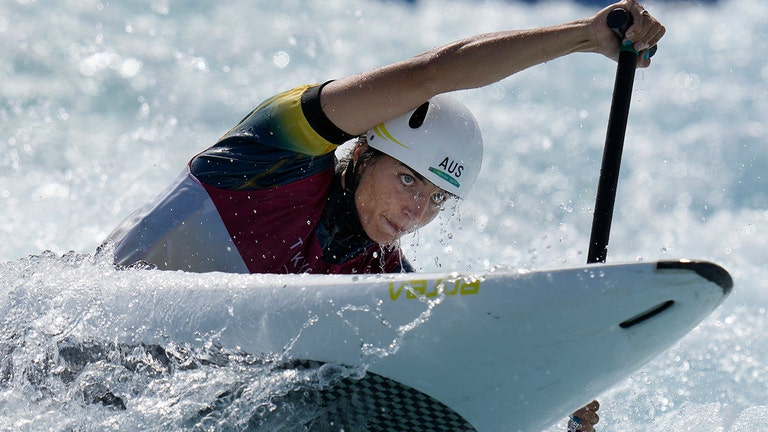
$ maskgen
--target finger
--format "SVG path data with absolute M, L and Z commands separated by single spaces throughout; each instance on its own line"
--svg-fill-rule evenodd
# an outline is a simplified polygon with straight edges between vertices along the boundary
M 588 421 L 589 424 L 594 425 L 598 424 L 600 420 L 600 418 L 598 414 L 594 413 L 593 412 Z
M 639 49 L 646 49 L 655 45 L 656 45 L 666 32 L 666 28 L 655 19 L 650 14 L 645 17 L 646 21 L 643 25 L 643 29 L 642 33 L 636 35 L 634 41 L 643 46 Z
M 589 411 L 580 411 L 577 416 L 580 420 L 582 424 L 586 424 L 593 425 L 599 423 L 599 416 L 595 412 Z
M 625 35 L 626 39 L 635 41 L 638 37 L 642 36 L 645 19 L 649 14 L 644 14 L 646 11 L 643 6 L 634 1 L 629 6 L 628 11 L 632 17 L 633 24 L 627 28 Z
M 648 42 L 642 43 L 638 58 L 638 66 L 644 68 L 649 66 L 651 62 L 650 58 L 655 54 L 657 45 L 659 41 L 664 35 L 666 30 L 663 25 L 656 23 L 652 31 L 646 37 Z
M 658 22 L 653 27 L 651 31 L 646 35 L 649 46 L 657 45 L 660 40 L 664 35 L 666 31 L 666 28 Z
M 647 68 L 650 66 L 651 62 L 651 51 L 649 50 L 645 50 L 640 52 L 637 58 L 637 62 L 636 64 L 638 68 Z
M 572 416 L 579 424 L 583 424 L 585 426 L 597 424 L 599 421 L 599 417 L 596 412 L 599 410 L 600 406 L 599 402 L 596 400 L 576 411 Z

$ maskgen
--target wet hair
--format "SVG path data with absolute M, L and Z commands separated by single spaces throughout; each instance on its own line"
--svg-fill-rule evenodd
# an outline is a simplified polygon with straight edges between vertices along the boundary
M 362 144 L 367 144 L 367 139 L 365 135 L 359 135 L 355 143 L 355 146 L 348 152 L 339 158 L 336 164 L 335 169 L 336 174 L 342 174 L 346 168 L 347 172 L 346 176 L 352 176 L 347 178 L 354 185 L 351 189 L 354 190 L 362 175 L 358 168 L 363 163 L 377 161 L 380 157 L 384 156 L 384 153 L 374 148 L 370 147 L 362 154 L 360 156 L 356 164 L 354 162 L 354 152 L 356 147 Z

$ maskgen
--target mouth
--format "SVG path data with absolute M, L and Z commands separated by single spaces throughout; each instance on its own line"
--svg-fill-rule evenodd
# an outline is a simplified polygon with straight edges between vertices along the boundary
M 399 239 L 402 235 L 406 233 L 406 230 L 402 227 L 388 218 L 383 216 L 384 226 L 384 230 L 392 239 L 392 241 Z

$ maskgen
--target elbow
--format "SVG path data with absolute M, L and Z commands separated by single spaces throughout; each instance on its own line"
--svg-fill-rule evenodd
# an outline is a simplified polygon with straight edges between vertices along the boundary
M 449 61 L 450 53 L 445 48 L 435 51 L 428 51 L 413 58 L 411 62 L 410 73 L 412 84 L 418 92 L 424 95 L 426 99 L 439 94 L 468 88 L 462 85 L 462 77 L 461 68 L 451 67 L 451 62 Z

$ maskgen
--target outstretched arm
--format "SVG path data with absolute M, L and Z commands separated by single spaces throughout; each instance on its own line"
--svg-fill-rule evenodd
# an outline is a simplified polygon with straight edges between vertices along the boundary
M 481 87 L 494 83 L 525 69 L 576 52 L 596 52 L 614 59 L 618 57 L 619 47 L 616 37 L 605 24 L 606 15 L 617 6 L 630 10 L 635 24 L 628 29 L 627 35 L 635 44 L 635 48 L 642 51 L 656 44 L 664 33 L 664 27 L 650 15 L 642 13 L 643 9 L 636 0 L 625 0 L 606 8 L 590 18 L 559 25 L 528 30 L 505 31 L 478 35 L 435 48 L 407 60 L 334 81 L 324 88 L 321 99 L 325 113 L 334 124 L 350 134 L 359 135 L 374 126 L 414 108 L 433 96 L 444 92 Z M 641 55 L 638 66 L 646 67 L 650 62 Z

